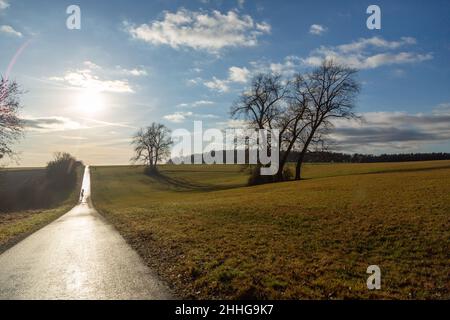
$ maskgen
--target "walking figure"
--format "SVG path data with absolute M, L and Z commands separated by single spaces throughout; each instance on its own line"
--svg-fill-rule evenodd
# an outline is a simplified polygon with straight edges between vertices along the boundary
M 82 189 L 81 192 L 81 197 L 80 201 L 82 202 L 83 201 L 84 193 L 84 189 Z

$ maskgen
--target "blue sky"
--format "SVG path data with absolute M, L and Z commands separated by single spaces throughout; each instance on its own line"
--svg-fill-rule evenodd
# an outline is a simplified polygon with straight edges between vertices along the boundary
M 450 2 L 446 1 L 237 1 L 204 0 L 182 1 L 54 1 L 0 0 L 0 73 L 18 81 L 27 92 L 23 97 L 23 115 L 27 124 L 25 137 L 16 147 L 20 153 L 20 166 L 44 165 L 55 151 L 68 151 L 90 164 L 126 164 L 131 156 L 130 137 L 137 128 L 155 121 L 165 123 L 170 129 L 183 128 L 192 130 L 194 120 L 203 120 L 205 127 L 223 128 L 238 124 L 229 122 L 229 107 L 254 74 L 261 71 L 277 72 L 287 77 L 310 70 L 321 59 L 330 57 L 359 69 L 359 78 L 363 85 L 357 109 L 367 120 L 363 123 L 337 122 L 331 138 L 336 141 L 335 150 L 368 153 L 450 151 Z M 371 4 L 378 4 L 382 13 L 382 30 L 369 30 L 366 26 L 366 9 Z M 66 29 L 66 9 L 71 3 L 81 7 L 81 30 Z

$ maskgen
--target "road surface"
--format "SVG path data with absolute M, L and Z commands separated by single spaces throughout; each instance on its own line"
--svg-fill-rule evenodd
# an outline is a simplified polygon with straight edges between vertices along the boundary
M 90 178 L 89 167 L 86 167 L 83 179 L 81 203 L 63 216 L 30 236 L 0 255 L 0 299 L 171 299 L 167 289 L 143 263 L 139 256 L 129 246 L 116 230 L 101 217 L 93 207 L 90 198 Z

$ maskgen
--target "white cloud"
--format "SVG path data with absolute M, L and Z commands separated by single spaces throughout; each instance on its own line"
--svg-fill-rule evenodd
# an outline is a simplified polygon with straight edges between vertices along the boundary
M 229 70 L 229 80 L 233 82 L 244 83 L 246 83 L 250 74 L 250 71 L 246 68 L 241 68 L 233 66 Z
M 87 89 L 100 92 L 130 93 L 134 92 L 129 83 L 128 80 L 107 80 L 101 79 L 97 76 L 93 74 L 91 70 L 87 69 L 78 69 L 80 70 L 69 71 L 61 77 L 51 77 L 50 80 L 55 81 L 63 82 L 73 87 Z
M 197 85 L 203 81 L 202 78 L 198 77 L 195 78 L 186 80 L 186 84 L 189 86 L 193 86 Z
M 257 45 L 259 36 L 270 32 L 270 25 L 266 23 L 256 23 L 250 15 L 240 15 L 233 10 L 223 14 L 215 10 L 210 13 L 206 12 L 190 11 L 186 9 L 180 9 L 174 13 L 166 11 L 164 14 L 163 19 L 154 21 L 148 24 L 143 24 L 139 26 L 131 25 L 125 21 L 125 27 L 127 31 L 134 39 L 138 39 L 154 45 L 167 45 L 177 49 L 181 47 L 188 47 L 194 49 L 207 51 L 216 53 L 225 48 L 230 47 L 248 47 Z
M 192 105 L 195 107 L 209 105 L 213 105 L 214 103 L 213 101 L 205 100 L 201 100 L 194 102 Z
M 184 122 L 187 118 L 210 119 L 214 119 L 218 118 L 218 116 L 211 114 L 199 114 L 191 112 L 175 112 L 175 113 L 164 116 L 163 118 L 168 121 L 175 123 L 180 123 Z
M 213 77 L 213 79 L 204 83 L 205 86 L 212 90 L 215 90 L 224 93 L 229 91 L 230 89 L 229 85 L 231 81 L 227 80 L 222 80 L 218 79 L 215 77 Z
M 83 64 L 85 68 L 81 69 L 70 70 L 61 76 L 50 77 L 49 80 L 54 81 L 61 82 L 72 87 L 77 88 L 87 89 L 100 92 L 129 93 L 133 93 L 134 91 L 127 79 L 113 80 L 101 78 L 94 72 L 113 73 L 103 68 L 91 61 L 85 61 Z M 122 69 L 122 73 L 126 69 Z M 132 74 L 128 73 L 126 74 L 130 75 Z
M 338 49 L 343 52 L 351 52 L 360 51 L 370 46 L 379 48 L 390 49 L 397 49 L 403 46 L 408 45 L 413 45 L 417 43 L 416 39 L 411 37 L 403 37 L 398 41 L 388 41 L 382 38 L 376 36 L 371 38 L 361 38 L 351 43 L 338 46 Z
M 175 112 L 175 113 L 164 116 L 163 118 L 168 121 L 175 123 L 181 123 L 186 120 L 186 118 L 193 115 L 193 113 L 191 112 Z
M 230 86 L 234 83 L 241 83 L 239 84 L 247 83 L 252 73 L 246 68 L 242 68 L 233 66 L 228 69 L 228 78 L 224 79 L 219 79 L 215 77 L 211 80 L 204 82 L 204 85 L 210 89 L 213 90 L 224 93 L 229 92 Z
M 93 70 L 98 69 L 96 70 L 101 69 L 103 69 L 100 66 L 91 61 L 84 61 L 83 64 L 88 68 Z
M 142 76 L 146 76 L 148 75 L 148 71 L 146 69 L 142 68 L 136 68 L 128 69 L 118 66 L 117 68 L 121 74 L 126 75 L 138 77 Z
M 427 53 L 423 54 L 409 51 L 393 52 L 393 50 L 398 49 L 403 46 L 416 44 L 416 39 L 408 37 L 403 37 L 398 41 L 387 41 L 379 37 L 371 37 L 373 38 L 361 39 L 349 44 L 345 44 L 334 47 L 329 47 L 323 46 L 313 51 L 310 56 L 302 60 L 304 64 L 312 66 L 317 66 L 321 64 L 324 59 L 329 60 L 333 60 L 339 63 L 344 64 L 357 69 L 371 69 L 386 65 L 402 64 L 420 62 L 432 59 L 433 57 L 431 53 Z M 376 51 L 381 49 L 386 51 L 381 53 Z
M 326 32 L 327 30 L 328 29 L 324 26 L 318 24 L 314 24 L 310 26 L 309 33 L 315 35 L 320 35 Z
M 21 37 L 23 36 L 21 32 L 15 30 L 12 26 L 7 25 L 4 25 L 0 26 L 0 33 L 4 33 L 8 35 L 19 37 Z
M 437 106 L 437 107 L 433 109 L 433 114 L 436 115 L 450 115 L 450 103 L 443 103 Z
M 213 101 L 205 100 L 201 100 L 190 103 L 182 103 L 177 105 L 177 107 L 181 108 L 196 107 L 200 107 L 204 106 L 213 105 L 214 103 Z
M 7 0 L 0 0 L 0 10 L 3 10 L 9 7 L 10 6 Z

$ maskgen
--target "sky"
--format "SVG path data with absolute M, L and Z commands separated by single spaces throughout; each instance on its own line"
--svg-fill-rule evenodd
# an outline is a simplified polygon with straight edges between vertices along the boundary
M 19 83 L 25 92 L 21 99 L 23 106 L 21 113 L 26 125 L 24 137 L 15 147 L 19 154 L 19 163 L 9 161 L 6 165 L 43 166 L 55 151 L 67 151 L 91 165 L 127 164 L 132 156 L 131 136 L 141 127 L 160 121 L 171 129 L 183 128 L 193 131 L 193 121 L 202 120 L 204 128 L 224 128 L 242 125 L 230 119 L 229 108 L 257 72 L 275 72 L 287 78 L 299 72 L 307 72 L 326 57 L 359 69 L 358 78 L 362 85 L 356 111 L 364 118 L 363 122 L 336 121 L 331 137 L 334 151 L 356 153 L 450 152 L 450 1 L 276 1 L 250 0 L 134 1 L 100 0 L 92 1 L 0 0 L 0 74 Z M 375 3 L 381 8 L 381 30 L 369 30 L 366 25 L 367 7 Z M 67 29 L 67 8 L 75 3 L 81 10 L 81 30 Z

